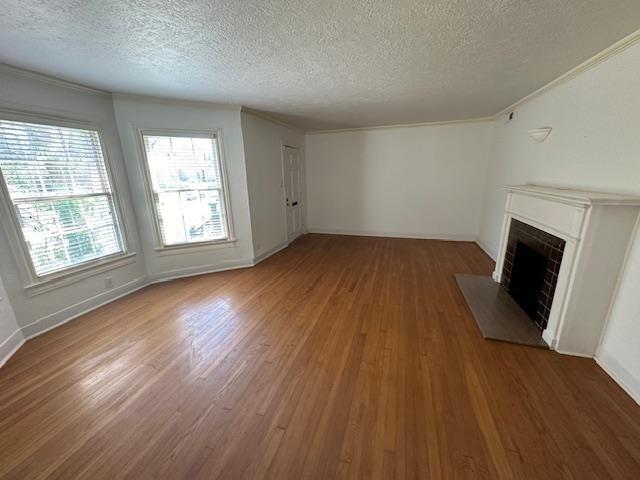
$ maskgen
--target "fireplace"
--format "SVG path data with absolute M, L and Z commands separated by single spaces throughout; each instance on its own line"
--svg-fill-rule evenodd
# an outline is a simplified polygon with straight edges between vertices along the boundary
M 507 194 L 495 267 L 492 277 L 456 273 L 456 279 L 484 337 L 532 346 L 542 346 L 567 354 L 592 357 L 597 349 L 615 293 L 617 280 L 624 265 L 626 253 L 640 214 L 640 197 L 619 194 L 534 185 L 506 186 Z
M 498 283 L 497 288 L 516 304 L 520 302 L 524 322 L 531 316 L 542 333 L 542 338 L 550 348 L 563 353 L 585 356 L 594 356 L 605 325 L 618 277 L 624 264 L 626 252 L 640 212 L 640 198 L 621 194 L 587 191 L 535 185 L 515 185 L 506 187 L 507 193 L 500 240 L 493 280 Z M 530 249 L 546 258 L 543 284 L 539 286 L 540 266 L 532 268 L 531 263 L 539 264 L 539 257 L 525 248 Z M 523 310 L 528 310 L 529 315 L 524 314 Z
M 566 241 L 516 219 L 512 218 L 509 230 L 509 234 L 506 248 L 501 282 L 504 287 L 528 315 L 540 330 L 544 330 L 548 323 Z

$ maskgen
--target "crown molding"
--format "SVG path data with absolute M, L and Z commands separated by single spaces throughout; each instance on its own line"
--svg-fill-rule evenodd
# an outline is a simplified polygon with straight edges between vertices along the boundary
M 52 85 L 66 88 L 90 94 L 108 97 L 111 97 L 111 92 L 91 87 L 65 80 L 52 76 L 35 72 L 30 70 L 17 67 L 4 63 L 0 63 L 0 72 L 2 72 L 36 80 Z
M 262 111 L 253 109 L 249 107 L 243 105 L 241 108 L 241 112 L 249 114 L 282 126 L 296 130 L 303 133 L 308 133 L 302 128 L 279 119 Z
M 240 111 L 241 107 L 239 104 L 223 103 L 219 103 L 207 101 L 190 100 L 167 97 L 163 97 L 148 95 L 144 95 L 127 93 L 113 92 L 112 96 L 114 100 L 122 99 L 123 100 L 142 101 L 150 103 L 165 104 L 172 104 L 196 108 L 211 108 L 226 109 L 234 111 Z
M 323 130 L 313 130 L 305 132 L 308 135 L 361 131 L 395 128 L 406 128 L 426 126 L 432 126 L 452 124 L 471 123 L 498 120 L 501 116 L 510 112 L 557 86 L 578 76 L 608 59 L 626 50 L 640 41 L 640 31 L 639 29 L 610 46 L 558 77 L 491 116 L 472 119 L 466 119 L 438 122 L 431 122 L 351 128 Z
M 493 115 L 491 119 L 495 120 L 519 107 L 551 89 L 578 76 L 608 59 L 622 52 L 640 41 L 640 31 L 639 29 L 610 46 L 563 74 L 546 84 Z
M 308 135 L 314 135 L 336 133 L 354 132 L 363 131 L 378 130 L 404 128 L 410 128 L 447 125 L 457 124 L 476 123 L 492 121 L 495 120 L 493 116 L 489 117 L 484 117 L 465 119 L 442 121 L 426 122 L 418 123 L 398 124 L 374 126 L 321 130 L 313 130 L 305 132 Z

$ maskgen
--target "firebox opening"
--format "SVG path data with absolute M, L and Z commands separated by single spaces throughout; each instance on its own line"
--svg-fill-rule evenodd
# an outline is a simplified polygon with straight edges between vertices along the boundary
M 516 301 L 533 321 L 537 321 L 537 315 L 539 299 L 543 288 L 545 274 L 547 267 L 548 259 L 543 255 L 537 252 L 518 240 L 516 246 L 509 288 L 509 292 Z
M 565 241 L 549 233 L 513 218 L 511 221 L 504 261 L 501 283 L 504 288 L 540 330 L 545 330 L 549 319 L 555 290 L 565 246 Z

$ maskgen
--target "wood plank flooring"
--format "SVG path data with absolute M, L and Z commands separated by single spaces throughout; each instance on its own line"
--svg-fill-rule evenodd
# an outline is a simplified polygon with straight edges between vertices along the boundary
M 546 350 L 483 340 L 454 279 L 454 273 L 490 274 L 493 262 L 473 243 L 318 235 L 307 235 L 257 267 L 172 281 L 146 288 L 28 342 L 0 371 L 0 478 L 251 479 L 415 478 L 450 479 L 640 479 L 640 408 L 592 360 L 560 355 Z

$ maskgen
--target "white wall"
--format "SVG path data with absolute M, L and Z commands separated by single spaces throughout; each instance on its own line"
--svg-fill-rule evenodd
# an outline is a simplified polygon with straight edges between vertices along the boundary
M 637 226 L 635 238 L 630 250 L 625 269 L 620 279 L 604 335 L 597 353 L 597 360 L 600 365 L 617 380 L 640 405 L 640 240 L 640 231 Z
M 2 281 L 0 277 L 0 367 L 13 352 L 23 343 L 24 339 L 21 331 L 18 326 L 15 316 Z
M 11 227 L 7 218 L 0 219 L 0 275 L 14 311 L 17 322 L 27 337 L 52 327 L 84 311 L 137 288 L 144 283 L 146 274 L 140 251 L 134 213 L 110 96 L 91 92 L 87 90 L 64 87 L 52 82 L 42 80 L 0 69 L 0 108 L 51 116 L 62 117 L 92 123 L 98 127 L 114 171 L 114 182 L 119 194 L 123 215 L 122 219 L 128 233 L 129 250 L 138 254 L 133 257 L 134 262 L 75 282 L 35 296 L 25 289 L 24 273 L 8 245 L 8 234 Z M 114 288 L 106 291 L 104 279 L 111 276 Z
M 114 95 L 114 106 L 138 221 L 141 241 L 144 249 L 147 271 L 152 280 L 249 265 L 252 261 L 253 253 L 244 153 L 239 106 L 235 106 L 173 101 L 151 98 Z M 225 159 L 229 184 L 231 215 L 235 232 L 236 241 L 228 244 L 190 247 L 162 252 L 156 251 L 151 206 L 148 202 L 142 164 L 137 129 L 155 129 L 214 131 L 221 129 L 221 152 Z
M 494 134 L 491 151 L 484 217 L 482 225 L 480 239 L 491 252 L 497 253 L 505 194 L 500 186 L 505 184 L 532 183 L 578 187 L 640 194 L 640 89 L 637 84 L 640 73 L 640 43 L 610 58 L 572 79 L 558 85 L 519 107 L 515 112 L 513 121 L 505 124 L 502 118 L 494 123 Z M 549 126 L 554 129 L 545 143 L 536 143 L 527 134 L 528 129 Z
M 555 86 L 516 109 L 514 119 L 505 125 L 502 118 L 494 123 L 484 215 L 479 241 L 495 257 L 498 247 L 501 222 L 505 196 L 501 186 L 507 184 L 537 183 L 640 194 L 640 89 L 637 82 L 640 77 L 640 44 L 636 44 L 573 78 Z M 636 400 L 640 398 L 640 359 L 638 352 L 640 341 L 640 239 L 636 233 L 635 245 L 613 307 L 608 328 L 597 356 L 600 363 L 629 390 L 633 389 Z M 528 137 L 527 130 L 550 125 L 554 129 L 545 143 L 537 143 Z
M 304 148 L 304 135 L 302 131 L 273 122 L 243 110 L 241 114 L 250 206 L 254 251 L 254 257 L 259 259 L 284 246 L 287 242 L 284 203 L 282 168 L 282 145 Z M 304 151 L 302 151 L 302 168 L 304 171 Z
M 415 237 L 475 240 L 479 230 L 491 124 L 486 122 L 407 127 L 306 135 L 308 219 L 309 231 Z

